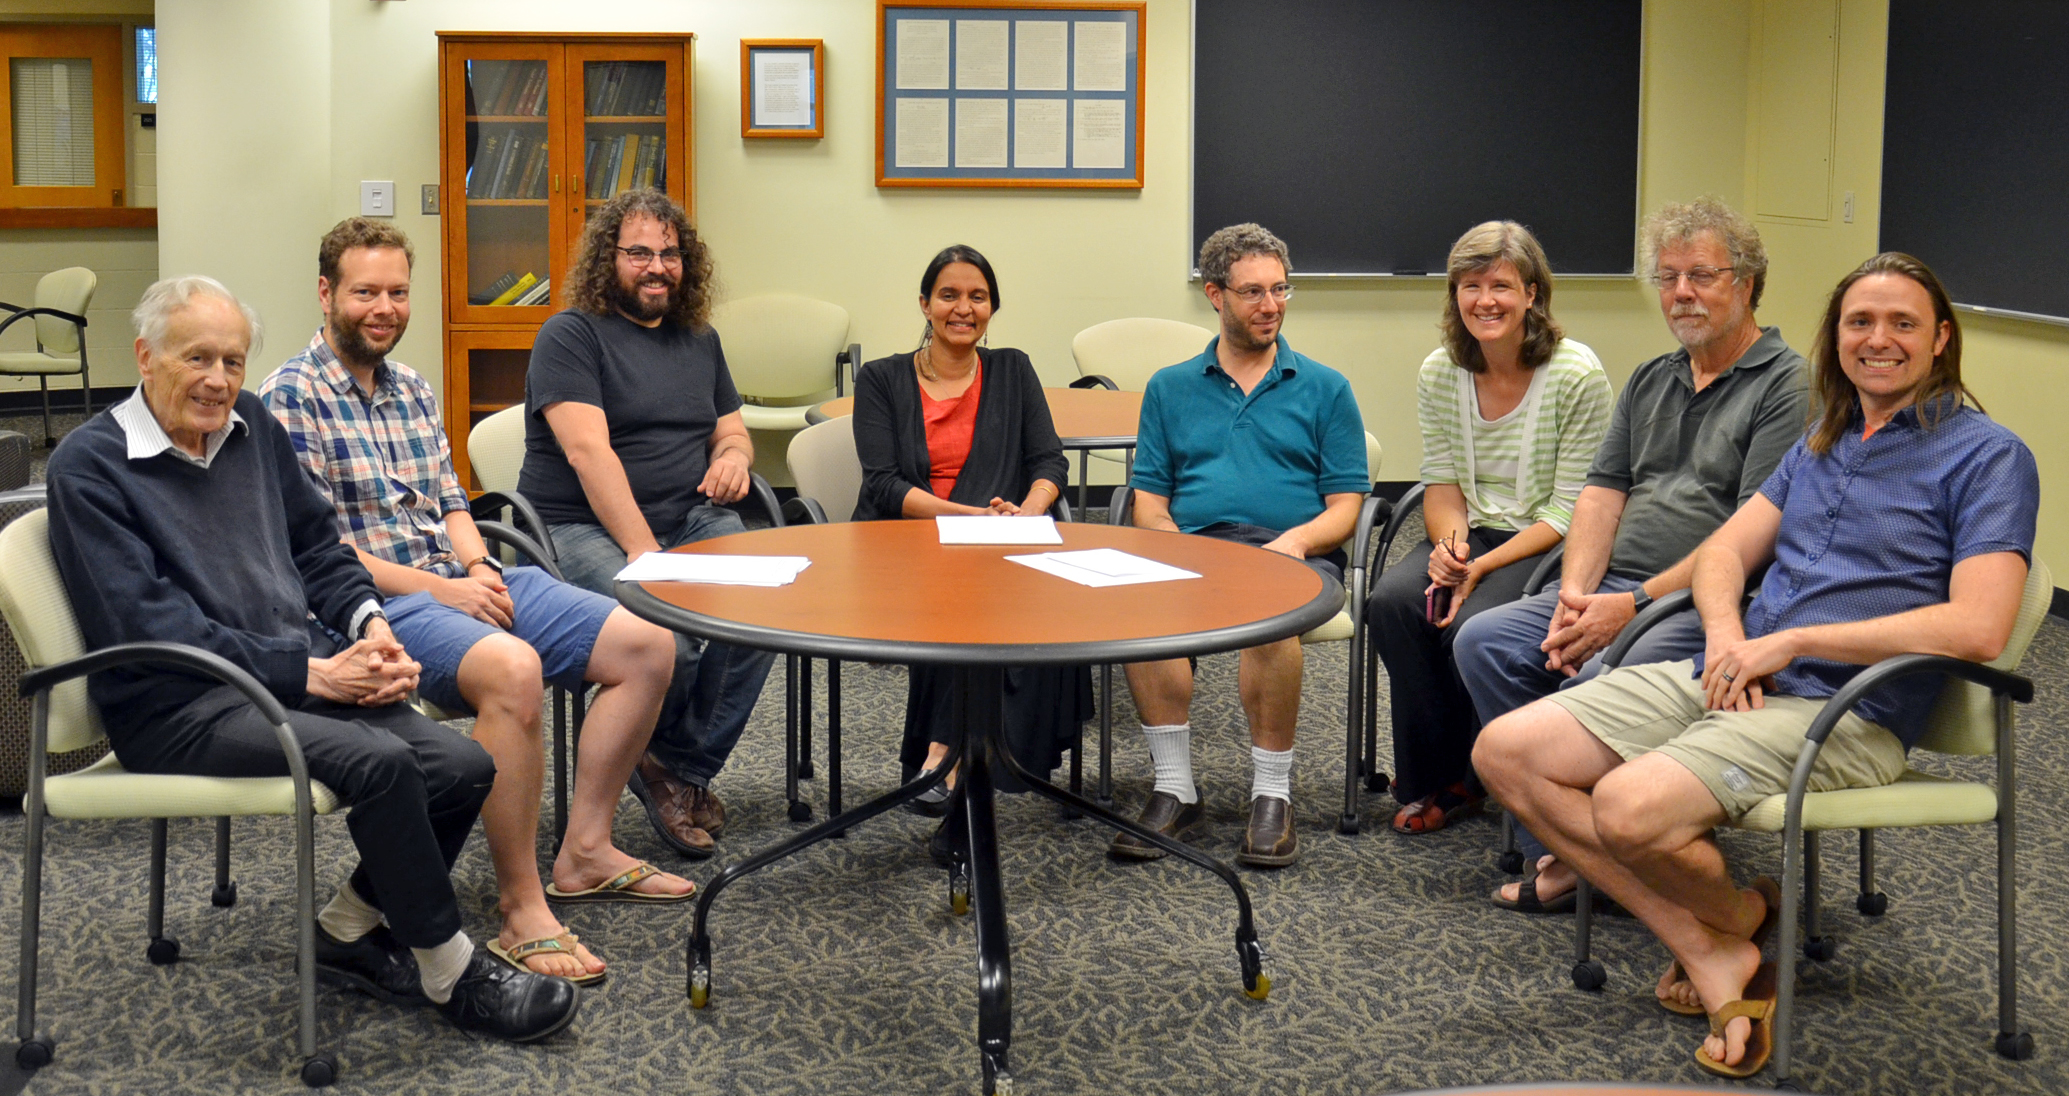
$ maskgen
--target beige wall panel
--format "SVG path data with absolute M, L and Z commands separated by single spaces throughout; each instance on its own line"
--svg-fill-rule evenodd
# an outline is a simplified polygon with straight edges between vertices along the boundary
M 1755 109 L 1755 210 L 1760 216 L 1823 220 L 1832 214 L 1831 185 L 1840 36 L 1839 0 L 1765 0 L 1759 5 L 1754 52 L 1757 61 L 1753 82 Z

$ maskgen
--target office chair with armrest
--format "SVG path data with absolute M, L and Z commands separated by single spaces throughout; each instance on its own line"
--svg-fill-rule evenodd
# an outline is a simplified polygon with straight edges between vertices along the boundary
M 2014 673 L 2048 610 L 2054 589 L 2049 568 L 2037 558 L 2032 561 L 2014 627 L 2003 651 L 1987 664 L 1920 654 L 1897 655 L 1864 669 L 1827 702 L 1808 730 L 1787 792 L 1764 799 L 1734 825 L 1738 829 L 1781 834 L 1784 863 L 1778 938 L 1779 995 L 1773 1021 L 1773 1066 L 1777 1089 L 1797 1087 L 1790 1073 L 1797 937 L 1801 916 L 1805 956 L 1825 962 L 1836 954 L 1836 942 L 1820 933 L 1820 833 L 1827 830 L 1858 830 L 1860 855 L 1858 911 L 1876 917 L 1886 912 L 1889 898 L 1876 888 L 1874 832 L 1883 828 L 1994 824 L 1997 832 L 1996 880 L 1998 905 L 1998 1030 L 1993 1045 L 2000 1056 L 2021 1061 L 2034 1055 L 2033 1037 L 2018 1026 L 2016 905 L 2017 785 L 2013 704 L 2032 701 L 2033 682 Z M 1947 681 L 1930 714 L 1927 732 L 1914 749 L 1959 756 L 1996 756 L 1996 787 L 1907 770 L 1894 784 L 1810 793 L 1807 784 L 1818 753 L 1837 721 L 1866 694 L 1897 678 L 1929 673 L 1944 674 Z M 1583 990 L 1598 989 L 1607 979 L 1601 963 L 1590 957 L 1592 886 L 1583 878 L 1577 889 L 1573 982 Z M 1616 666 L 1643 632 L 1692 603 L 1692 594 L 1684 589 L 1654 602 L 1632 621 L 1604 656 L 1606 666 Z
M 285 707 L 245 672 L 211 652 L 179 644 L 134 643 L 87 653 L 48 542 L 49 512 L 39 508 L 0 530 L 0 608 L 31 670 L 21 679 L 20 690 L 35 699 L 26 797 L 16 1062 L 31 1071 L 52 1061 L 52 1039 L 35 1034 L 43 847 L 46 819 L 151 819 L 147 958 L 158 966 L 177 962 L 180 946 L 163 932 L 167 818 L 212 816 L 218 820 L 218 871 L 226 869 L 228 818 L 249 815 L 292 815 L 295 819 L 299 1047 L 302 1080 L 312 1087 L 330 1084 L 338 1073 L 335 1057 L 317 1052 L 313 815 L 331 813 L 339 804 L 330 789 L 310 779 Z M 272 778 L 223 778 L 126 773 L 112 753 L 81 772 L 58 776 L 46 771 L 45 756 L 103 742 L 105 735 L 83 680 L 87 674 L 137 662 L 174 666 L 213 677 L 240 690 L 273 725 L 291 775 Z
M 45 274 L 37 283 L 33 307 L 26 308 L 0 301 L 0 311 L 12 313 L 0 322 L 0 333 L 25 318 L 32 318 L 36 351 L 0 353 L 0 375 L 37 375 L 41 394 L 46 448 L 56 445 L 51 423 L 48 380 L 52 375 L 79 375 L 85 416 L 93 415 L 85 334 L 88 321 L 85 315 L 97 288 L 97 275 L 85 267 L 71 267 Z
M 745 403 L 740 411 L 756 445 L 757 464 L 773 477 L 783 469 L 782 453 L 792 438 L 808 424 L 806 414 L 812 405 L 847 393 L 850 378 L 862 363 L 860 345 L 848 341 L 850 317 L 844 307 L 795 293 L 769 293 L 723 302 L 713 310 L 712 327 L 721 334 L 727 366 Z

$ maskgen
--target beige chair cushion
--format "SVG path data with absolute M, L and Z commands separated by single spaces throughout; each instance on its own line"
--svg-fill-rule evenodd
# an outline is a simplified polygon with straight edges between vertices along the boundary
M 851 322 L 847 310 L 832 303 L 792 293 L 772 293 L 723 302 L 714 309 L 710 322 L 721 338 L 728 369 L 740 393 L 751 405 L 810 400 L 830 392 L 835 386 L 835 358 L 845 347 Z M 791 430 L 802 429 L 805 424 L 800 414 Z M 750 419 L 751 428 L 775 429 L 780 427 L 759 426 Z
M 52 666 L 84 654 L 85 647 L 49 546 L 47 510 L 37 509 L 0 528 L 0 615 L 4 615 L 30 667 Z M 104 738 L 97 710 L 87 697 L 85 678 L 75 678 L 52 689 L 47 750 L 53 754 L 87 747 Z
M 1995 751 L 1994 703 L 1990 691 L 1966 681 L 1950 681 L 1936 702 L 1918 747 L 1942 753 L 1972 756 L 1988 755 Z M 2045 563 L 2037 558 L 2032 561 L 2013 631 L 1999 657 L 1987 664 L 1999 670 L 2016 670 L 2049 608 L 2053 594 L 2052 575 Z
M 212 817 L 272 814 L 287 815 L 294 813 L 294 791 L 292 778 L 230 778 L 133 774 L 124 771 L 112 754 L 78 773 L 48 778 L 45 783 L 46 808 L 52 817 L 78 819 L 156 817 Z M 329 814 L 339 806 L 336 794 L 319 782 L 310 782 L 315 814 Z
M 1300 636 L 1300 641 L 1304 644 L 1322 643 L 1350 639 L 1354 631 L 1354 621 L 1348 611 L 1339 611 L 1334 617 L 1320 626 Z
M 791 439 L 786 458 L 799 495 L 818 502 L 832 522 L 850 521 L 856 505 L 863 478 L 853 439 L 853 416 L 841 416 L 806 428 Z
M 0 374 L 76 374 L 82 372 L 79 358 L 75 350 L 70 356 L 65 356 L 27 352 L 10 352 L 0 353 Z M 49 317 L 37 317 L 39 322 Z
M 1990 787 L 1976 783 L 1944 779 L 1909 770 L 1891 785 L 1808 794 L 1805 798 L 1804 823 L 1805 831 L 1895 828 L 1938 825 L 1975 824 L 1992 821 L 1997 815 L 1997 796 Z M 1786 795 L 1773 795 L 1760 802 L 1737 823 L 1738 828 L 1773 833 L 1783 832 Z
M 809 424 L 807 419 L 808 405 L 790 406 L 765 406 L 753 404 L 743 404 L 741 411 L 744 423 L 751 430 L 794 432 L 801 431 Z
M 1201 353 L 1216 334 L 1211 330 L 1181 321 L 1139 317 L 1107 321 L 1082 330 L 1073 339 L 1072 350 L 1080 375 L 1104 375 L 1126 390 L 1143 391 L 1150 376 L 1160 369 L 1192 358 Z
M 34 299 L 36 307 L 50 308 L 84 317 L 97 288 L 97 276 L 90 269 L 83 267 L 70 267 L 51 272 L 39 279 Z M 73 355 L 74 368 L 66 371 L 76 371 L 76 356 L 80 348 L 80 332 L 76 325 L 52 316 L 38 316 L 33 321 L 38 342 L 43 349 L 56 355 Z
M 523 462 L 525 449 L 525 408 L 520 404 L 498 411 L 473 426 L 466 441 L 468 458 L 474 473 L 485 491 L 508 492 L 516 490 Z

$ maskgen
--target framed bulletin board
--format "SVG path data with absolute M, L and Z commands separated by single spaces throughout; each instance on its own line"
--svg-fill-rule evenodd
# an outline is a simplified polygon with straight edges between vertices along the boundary
M 741 39 L 742 138 L 821 138 L 824 133 L 824 44 L 820 39 Z
M 878 0 L 876 184 L 883 187 L 1048 187 L 1139 188 L 1143 187 L 1145 2 L 1141 0 Z

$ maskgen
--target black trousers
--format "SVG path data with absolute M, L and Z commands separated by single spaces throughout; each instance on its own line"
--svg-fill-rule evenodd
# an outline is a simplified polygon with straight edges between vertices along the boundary
M 1462 625 L 1475 614 L 1517 599 L 1541 558 L 1537 555 L 1513 562 L 1483 578 L 1447 627 L 1439 629 L 1428 622 L 1425 612 L 1428 562 L 1433 546 L 1425 541 L 1380 576 L 1366 606 L 1366 618 L 1376 650 L 1388 673 L 1397 800 L 1405 804 L 1449 787 L 1470 775 L 1470 754 L 1481 725 L 1471 699 L 1462 682 L 1452 658 L 1453 643 Z M 1469 537 L 1475 559 L 1508 541 L 1514 532 L 1474 528 Z
M 402 704 L 365 709 L 309 698 L 289 713 L 312 779 L 324 784 L 351 806 L 347 825 L 361 858 L 350 879 L 356 892 L 386 915 L 394 935 L 403 945 L 423 948 L 444 943 L 460 930 L 460 917 L 449 875 L 492 785 L 496 767 L 486 751 L 471 740 Z M 238 690 L 222 685 L 147 730 L 110 741 L 123 768 L 139 773 L 241 777 L 286 776 L 289 770 L 272 728 Z

